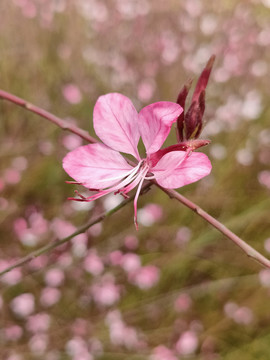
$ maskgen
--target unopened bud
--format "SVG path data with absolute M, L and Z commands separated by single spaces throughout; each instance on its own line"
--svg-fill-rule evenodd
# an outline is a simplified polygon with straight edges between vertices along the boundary
M 183 87 L 178 96 L 177 101 L 178 104 L 181 105 L 184 110 L 179 117 L 177 121 L 177 138 L 178 142 L 182 142 L 191 139 L 196 139 L 199 137 L 203 127 L 203 117 L 205 109 L 205 91 L 211 72 L 215 58 L 216 56 L 212 55 L 206 65 L 199 78 L 197 83 L 192 97 L 191 104 L 187 112 L 185 114 L 185 104 L 188 93 L 191 85 L 191 81 Z
M 199 124 L 198 124 L 200 117 L 200 112 L 198 103 L 195 100 L 191 105 L 186 114 L 185 115 L 184 127 L 185 131 L 185 140 L 187 140 L 191 139 L 195 137 L 195 133 L 197 133 L 197 131 Z
M 185 105 L 186 99 L 188 95 L 192 82 L 192 80 L 189 80 L 183 87 L 180 92 L 177 99 L 177 104 L 178 104 L 183 108 L 183 112 L 180 115 L 177 120 L 177 141 L 180 142 L 184 140 L 184 122 L 185 114 L 184 116 L 185 110 Z
M 198 101 L 199 98 L 202 91 L 206 91 L 205 90 L 207 86 L 208 82 L 213 66 L 215 59 L 215 55 L 212 55 L 208 61 L 199 78 L 194 91 L 192 99 L 192 103 L 194 101 Z

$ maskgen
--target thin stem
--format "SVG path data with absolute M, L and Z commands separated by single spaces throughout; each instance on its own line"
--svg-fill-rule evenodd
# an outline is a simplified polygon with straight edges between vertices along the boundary
M 265 267 L 270 268 L 270 261 L 260 253 L 231 231 L 224 225 L 194 203 L 174 190 L 164 188 L 160 186 L 153 180 L 150 182 L 157 186 L 171 198 L 175 199 L 193 211 L 200 216 L 239 247 L 240 247 L 245 254 Z M 28 103 L 24 100 L 0 89 L 0 98 L 7 100 L 15 104 L 23 107 L 30 111 L 35 113 L 48 120 L 54 123 L 61 128 L 72 132 L 91 143 L 98 141 L 93 138 L 85 131 L 73 125 L 69 125 L 65 120 L 59 118 L 36 106 Z M 53 248 L 62 244 L 58 243 Z M 129 201 L 135 197 L 132 197 L 127 200 Z M 69 236 L 66 241 L 70 240 Z M 148 183 L 146 187 L 150 186 Z M 99 221 L 103 220 L 102 217 Z M 10 270 L 14 268 L 12 266 Z M 76 235 L 71 235 L 72 237 Z M 24 257 L 21 261 L 25 259 Z M 22 265 L 20 262 L 20 265 L 14 267 Z
M 180 202 L 187 207 L 193 211 L 205 220 L 215 228 L 229 239 L 235 243 L 246 255 L 259 263 L 265 267 L 270 268 L 270 261 L 260 253 L 257 251 L 225 226 L 225 225 L 221 223 L 197 205 L 176 191 L 175 190 L 167 189 L 163 188 L 156 183 L 156 185 L 166 193 L 171 198 L 173 198 Z
M 84 225 L 80 227 L 73 233 L 66 237 L 44 246 L 31 253 L 15 262 L 14 264 L 6 268 L 0 272 L 0 277 L 8 272 L 25 264 L 28 263 L 39 256 L 50 251 L 63 244 L 69 241 L 76 236 L 83 233 L 94 225 L 102 221 L 106 218 L 109 217 L 115 213 L 133 200 L 136 194 L 130 197 L 122 202 L 117 206 L 110 210 L 99 215 Z M 144 185 L 143 190 L 145 190 L 151 186 L 151 182 Z
M 86 131 L 79 128 L 75 125 L 69 123 L 69 122 L 62 119 L 46 111 L 41 108 L 30 103 L 14 95 L 0 89 L 0 99 L 3 99 L 13 103 L 24 108 L 29 111 L 34 113 L 48 120 L 64 130 L 70 131 L 71 132 L 77 135 L 83 139 L 91 143 L 95 143 L 98 142 L 95 138 L 91 137 Z

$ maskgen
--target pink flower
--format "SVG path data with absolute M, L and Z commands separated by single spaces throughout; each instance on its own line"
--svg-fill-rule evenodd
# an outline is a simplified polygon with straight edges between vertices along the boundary
M 65 98 L 69 103 L 73 104 L 77 104 L 81 102 L 82 98 L 81 92 L 77 86 L 73 84 L 67 84 L 63 89 L 62 91 Z
M 158 184 L 166 188 L 177 188 L 196 181 L 209 174 L 211 170 L 211 164 L 207 156 L 202 153 L 193 153 L 189 147 L 182 144 L 173 145 L 160 150 L 169 133 L 172 125 L 183 111 L 180 105 L 170 102 L 157 102 L 144 107 L 138 114 L 131 101 L 126 97 L 117 93 L 112 93 L 100 97 L 95 105 L 93 119 L 95 131 L 104 144 L 99 143 L 81 146 L 67 154 L 63 161 L 63 166 L 66 172 L 79 183 L 92 190 L 98 191 L 97 193 L 88 197 L 81 197 L 80 201 L 92 201 L 112 192 L 122 194 L 125 198 L 132 189 L 138 186 L 134 202 L 134 219 L 137 228 L 137 201 L 144 179 L 148 180 L 155 179 Z M 141 135 L 146 151 L 146 157 L 141 159 L 137 147 Z M 120 152 L 133 155 L 136 160 L 136 164 L 132 165 L 126 161 Z
M 196 350 L 198 346 L 198 338 L 196 333 L 192 331 L 185 331 L 180 337 L 176 344 L 176 351 L 181 355 L 189 355 L 193 354 Z
M 159 280 L 160 276 L 160 272 L 159 270 L 156 266 L 150 265 L 148 265 L 137 269 L 132 273 L 130 273 L 130 281 L 136 285 L 141 289 L 143 290 L 147 290 L 154 286 Z

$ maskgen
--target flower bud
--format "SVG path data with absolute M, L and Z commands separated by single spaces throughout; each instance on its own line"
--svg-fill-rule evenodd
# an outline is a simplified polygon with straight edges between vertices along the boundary
M 191 104 L 187 112 L 185 114 L 185 104 L 188 93 L 191 85 L 191 80 L 183 87 L 178 96 L 177 101 L 178 104 L 181 105 L 184 110 L 179 117 L 177 121 L 177 138 L 178 142 L 181 142 L 192 139 L 197 139 L 202 131 L 203 125 L 203 117 L 205 109 L 205 91 L 211 72 L 215 58 L 216 56 L 212 55 L 206 65 L 199 78 L 197 83 L 192 97 Z

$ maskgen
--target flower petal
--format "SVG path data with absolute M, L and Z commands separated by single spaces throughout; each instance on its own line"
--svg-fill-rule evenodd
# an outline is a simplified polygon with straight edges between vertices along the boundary
M 149 105 L 145 107 L 140 111 L 139 116 L 139 130 L 148 155 L 159 150 L 162 145 L 167 137 L 170 131 L 172 125 L 177 119 L 183 110 L 181 106 L 175 103 L 169 102 L 158 102 Z
M 138 159 L 140 159 L 137 148 L 140 135 L 138 128 L 138 113 L 130 100 L 126 97 L 118 93 L 113 93 L 102 96 L 100 96 L 94 108 L 93 120 L 95 132 L 104 143 L 105 144 L 115 150 L 131 154 Z
M 191 183 L 197 181 L 206 176 L 210 173 L 212 168 L 211 163 L 207 156 L 204 153 L 194 152 L 188 157 L 181 162 L 185 153 L 181 152 L 170 152 L 165 155 L 151 171 L 153 172 L 159 185 L 166 188 L 178 188 Z M 178 166 L 168 174 L 168 167 L 173 167 L 173 164 L 177 164 L 177 160 L 180 165 Z M 163 178 L 162 173 L 164 173 L 164 177 Z
M 63 160 L 63 168 L 70 176 L 83 185 L 88 188 L 103 189 L 116 183 L 128 174 L 133 169 L 119 153 L 102 144 L 89 144 L 91 145 L 82 146 L 68 153 Z M 116 178 L 116 180 L 112 180 L 112 178 Z M 106 179 L 111 179 L 107 181 Z

